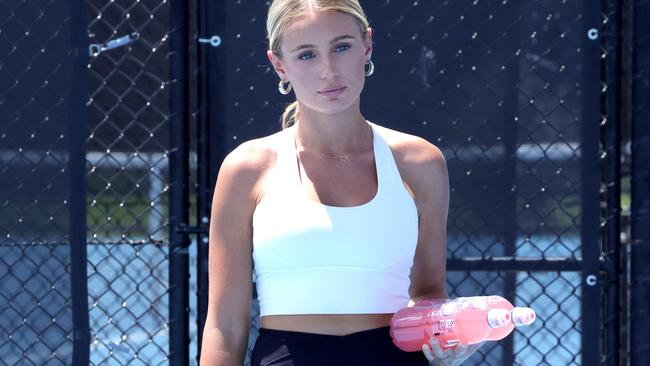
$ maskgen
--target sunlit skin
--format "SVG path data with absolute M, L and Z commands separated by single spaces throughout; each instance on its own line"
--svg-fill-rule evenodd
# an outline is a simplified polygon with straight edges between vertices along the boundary
M 365 81 L 364 67 L 372 53 L 372 29 L 368 27 L 366 38 L 362 39 L 360 28 L 352 16 L 334 11 L 319 11 L 313 14 L 296 19 L 287 25 L 282 34 L 281 52 L 282 58 L 278 58 L 269 50 L 267 55 L 280 79 L 290 82 L 299 105 L 301 133 L 303 145 L 328 155 L 335 155 L 360 149 L 362 144 L 369 143 L 369 130 L 360 111 L 359 100 Z M 337 97 L 328 97 L 318 93 L 335 86 L 343 86 L 347 88 Z M 295 49 L 304 45 L 313 45 L 309 47 Z

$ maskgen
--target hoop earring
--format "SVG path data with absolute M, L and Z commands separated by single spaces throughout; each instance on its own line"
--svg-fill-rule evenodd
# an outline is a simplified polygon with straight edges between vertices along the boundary
M 288 86 L 285 88 L 283 80 L 280 80 L 279 82 L 278 89 L 281 94 L 286 95 L 290 93 L 292 89 L 292 86 L 289 81 L 288 84 L 287 82 Z
M 369 58 L 368 61 L 369 68 L 365 73 L 366 76 L 371 76 L 374 72 L 374 65 L 373 63 Z M 365 70 L 365 66 L 364 64 L 364 68 Z

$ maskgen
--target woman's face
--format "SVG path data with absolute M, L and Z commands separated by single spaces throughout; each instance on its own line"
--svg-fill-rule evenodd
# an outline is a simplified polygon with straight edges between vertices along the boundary
M 322 11 L 315 14 L 299 18 L 289 23 L 283 31 L 281 45 L 282 59 L 278 60 L 269 50 L 267 54 L 279 76 L 285 81 L 291 82 L 296 97 L 301 103 L 314 110 L 324 113 L 335 113 L 346 109 L 358 99 L 365 82 L 364 65 L 371 55 L 372 50 L 371 45 L 372 29 L 368 28 L 366 40 L 362 39 L 358 24 L 352 16 L 335 11 Z M 342 90 L 334 93 L 324 93 L 332 88 L 342 88 Z

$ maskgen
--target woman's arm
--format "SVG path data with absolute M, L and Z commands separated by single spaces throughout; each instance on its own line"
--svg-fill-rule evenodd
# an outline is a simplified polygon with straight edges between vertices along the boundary
M 414 197 L 419 213 L 419 236 L 413 264 L 410 275 L 411 281 L 409 292 L 411 298 L 409 306 L 421 299 L 443 299 L 448 297 L 445 287 L 446 277 L 446 228 L 449 203 L 449 187 L 447 166 L 442 152 L 435 146 L 422 138 L 414 138 L 401 149 L 402 173 L 407 185 Z
M 446 279 L 446 228 L 449 203 L 449 189 L 448 170 L 443 154 L 437 147 L 422 139 L 417 139 L 411 145 L 408 155 L 404 156 L 406 162 L 404 172 L 409 187 L 414 195 L 420 213 L 419 222 L 419 234 L 417 247 L 411 272 L 411 285 L 409 291 L 410 299 L 409 306 L 422 299 L 444 299 L 449 298 L 445 289 Z M 468 346 L 462 345 L 449 349 L 442 350 L 436 338 L 431 338 L 429 344 L 423 345 L 423 351 L 431 366 L 458 366 L 468 358 L 481 347 L 482 343 Z
M 209 288 L 207 317 L 203 333 L 200 362 L 201 366 L 239 366 L 243 364 L 247 348 L 250 322 L 250 303 L 252 295 L 252 216 L 256 203 L 255 185 L 260 175 L 259 153 L 248 142 L 241 145 L 225 158 L 220 168 L 214 192 L 211 213 L 209 244 Z

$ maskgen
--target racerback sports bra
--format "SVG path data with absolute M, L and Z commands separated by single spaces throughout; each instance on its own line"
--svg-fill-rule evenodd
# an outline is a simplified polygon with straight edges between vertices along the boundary
M 269 187 L 255 209 L 252 217 L 254 277 L 260 308 L 260 315 L 391 313 L 407 306 L 410 270 L 412 266 L 418 237 L 418 214 L 414 200 L 405 188 L 389 146 L 381 134 L 383 128 L 368 121 L 372 129 L 374 154 L 378 185 L 377 194 L 367 203 L 349 207 L 329 206 L 318 202 L 309 197 L 300 180 L 294 142 L 295 124 L 278 134 L 281 146 L 278 150 L 276 164 L 270 174 Z

